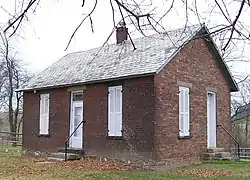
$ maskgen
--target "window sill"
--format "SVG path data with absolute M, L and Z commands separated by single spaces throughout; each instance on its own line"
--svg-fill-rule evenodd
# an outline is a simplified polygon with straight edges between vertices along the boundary
M 122 136 L 106 136 L 106 139 L 109 140 L 124 140 L 124 137 Z
M 178 136 L 179 141 L 180 140 L 191 139 L 193 137 L 190 135 L 188 136 Z
M 48 134 L 37 134 L 38 137 L 50 137 L 52 135 Z

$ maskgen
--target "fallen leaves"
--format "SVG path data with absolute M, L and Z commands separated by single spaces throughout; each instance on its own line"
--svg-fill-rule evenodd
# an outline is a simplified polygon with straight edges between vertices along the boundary
M 36 157 L 30 156 L 22 155 L 21 158 L 22 159 L 25 161 L 34 162 L 43 162 L 47 159 L 45 158 Z
M 156 172 L 142 172 L 135 172 L 131 173 L 130 171 L 136 171 L 133 163 L 129 162 L 116 161 L 111 159 L 93 157 L 89 158 L 84 158 L 78 161 L 56 162 L 47 163 L 45 159 L 10 154 L 4 153 L 0 154 L 0 178 L 11 179 L 23 179 L 27 180 L 29 179 L 34 180 L 47 179 L 51 180 L 58 179 L 64 179 L 71 180 L 82 179 L 86 180 L 99 179 L 157 179 L 178 179 L 179 175 L 184 175 L 183 179 L 190 179 L 190 176 L 196 176 L 196 179 L 203 179 L 203 177 L 211 177 L 217 179 L 217 177 L 226 176 L 226 178 L 230 179 L 230 176 L 234 175 L 239 170 L 245 170 L 242 172 L 247 172 L 250 168 L 250 164 L 237 164 L 237 167 L 235 164 L 222 164 L 216 165 L 219 167 L 211 166 L 208 164 L 204 164 L 193 168 L 201 168 L 199 169 L 190 169 L 184 168 L 171 173 L 164 174 Z M 130 174 L 134 174 L 129 178 L 128 178 Z M 233 169 L 236 167 L 239 169 L 237 170 Z M 236 174 L 236 176 L 240 176 L 241 174 Z
M 131 168 L 128 164 L 118 161 L 109 160 L 96 158 L 83 158 L 83 159 L 76 161 L 58 162 L 50 164 L 47 164 L 53 166 L 70 168 L 70 169 L 82 171 L 86 172 L 87 171 L 126 171 L 131 170 Z
M 177 174 L 186 175 L 194 175 L 206 177 L 213 176 L 229 176 L 233 173 L 232 171 L 224 170 L 208 170 L 192 169 L 189 169 L 185 170 L 180 170 L 176 172 Z

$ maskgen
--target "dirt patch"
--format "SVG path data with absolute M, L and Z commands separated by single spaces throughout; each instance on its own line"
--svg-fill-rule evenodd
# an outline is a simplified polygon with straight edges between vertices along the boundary
M 191 170 L 179 170 L 175 173 L 177 174 L 186 175 L 194 175 L 206 177 L 213 176 L 229 176 L 233 173 L 232 171 L 220 170 L 205 170 L 193 169 Z

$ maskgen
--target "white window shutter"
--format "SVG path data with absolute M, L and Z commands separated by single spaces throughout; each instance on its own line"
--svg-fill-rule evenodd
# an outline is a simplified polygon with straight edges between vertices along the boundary
M 184 136 L 189 136 L 190 134 L 190 126 L 189 124 L 190 118 L 189 111 L 190 113 L 189 104 L 189 88 L 185 88 L 185 93 L 184 91 L 185 96 L 184 100 L 185 98 L 185 124 L 184 122 L 185 126 L 184 131 Z
M 41 94 L 40 97 L 40 117 L 39 130 L 39 134 L 49 134 L 49 94 Z
M 39 134 L 42 134 L 43 129 L 44 129 L 43 125 L 44 113 L 44 99 L 43 101 L 44 98 L 41 94 L 40 97 L 40 113 L 39 128 Z
M 184 135 L 184 116 L 183 111 L 184 111 L 183 96 L 183 90 L 180 86 L 179 91 L 179 136 L 183 137 Z
M 116 136 L 122 136 L 122 86 L 118 86 L 117 88 L 116 86 L 116 106 L 115 104 L 116 108 L 116 126 L 115 128 Z
M 108 106 L 108 135 L 111 136 L 115 136 L 114 127 L 115 111 L 115 89 L 113 87 L 109 87 L 109 91 Z
M 114 87 L 109 87 L 108 106 L 108 136 L 122 136 L 122 86 L 112 86 Z
M 50 102 L 49 104 L 50 98 L 49 94 L 46 94 L 45 97 L 45 113 L 44 128 L 45 134 L 49 134 L 49 106 Z
M 179 136 L 183 137 L 184 136 L 189 136 L 190 134 L 190 127 L 189 123 L 190 119 L 189 111 L 189 88 L 185 87 L 179 87 Z

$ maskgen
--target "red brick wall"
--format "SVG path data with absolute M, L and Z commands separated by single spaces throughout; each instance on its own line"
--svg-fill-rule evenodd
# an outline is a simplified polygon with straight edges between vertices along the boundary
M 157 159 L 182 158 L 186 158 L 199 157 L 202 151 L 204 151 L 207 147 L 207 110 L 206 87 L 217 89 L 217 124 L 221 124 L 231 131 L 230 112 L 230 89 L 214 58 L 205 43 L 202 39 L 198 39 L 191 42 L 182 49 L 177 55 L 155 78 L 156 109 L 155 112 L 156 123 L 155 130 L 155 154 Z M 178 95 L 179 87 L 176 81 L 180 81 L 193 84 L 190 90 L 190 132 L 192 137 L 189 139 L 178 140 L 179 131 L 178 122 L 179 122 L 178 115 Z M 228 147 L 230 142 L 229 137 L 219 129 L 217 136 L 217 147 Z
M 23 140 L 23 145 L 24 149 L 36 151 L 48 151 L 46 152 L 56 151 L 56 149 L 60 147 L 64 147 L 64 141 L 68 135 L 69 113 L 70 94 L 65 87 L 58 89 L 54 89 L 50 91 L 47 91 L 50 95 L 50 111 L 49 118 L 50 116 L 49 127 L 50 132 L 49 136 L 39 136 L 39 109 L 40 111 L 39 105 L 40 93 L 47 93 L 44 91 L 37 91 L 36 93 L 30 92 L 24 92 L 24 114 L 23 133 L 24 131 Z
M 111 140 L 107 139 L 108 119 L 108 113 L 107 109 L 108 101 L 108 85 L 104 83 L 98 84 L 88 85 L 84 94 L 84 117 L 86 122 L 84 126 L 85 131 L 84 134 L 84 144 L 86 153 L 92 153 L 96 155 L 101 155 L 129 159 L 137 157 L 142 158 L 148 158 L 151 154 L 153 143 L 153 132 L 154 110 L 154 92 L 153 77 L 143 77 L 141 78 L 130 79 L 122 81 L 123 87 L 123 114 L 124 140 Z
M 127 136 L 122 140 L 111 140 L 107 139 L 108 119 L 108 83 L 102 83 L 87 85 L 84 94 L 84 119 L 86 122 L 84 125 L 84 149 L 87 153 L 91 153 L 97 155 L 116 157 L 130 159 L 135 157 L 148 158 L 151 154 L 153 143 L 154 99 L 154 79 L 152 75 L 151 77 L 145 77 L 130 79 L 122 81 L 123 87 L 123 111 L 124 129 L 124 133 Z M 39 97 L 41 92 L 37 90 L 37 93 L 29 92 L 24 92 L 24 132 L 23 145 L 25 149 L 50 152 L 55 151 L 59 147 L 64 147 L 64 142 L 68 134 L 70 99 L 70 94 L 66 88 L 54 89 L 48 91 L 50 94 L 50 137 L 38 137 L 39 119 Z

